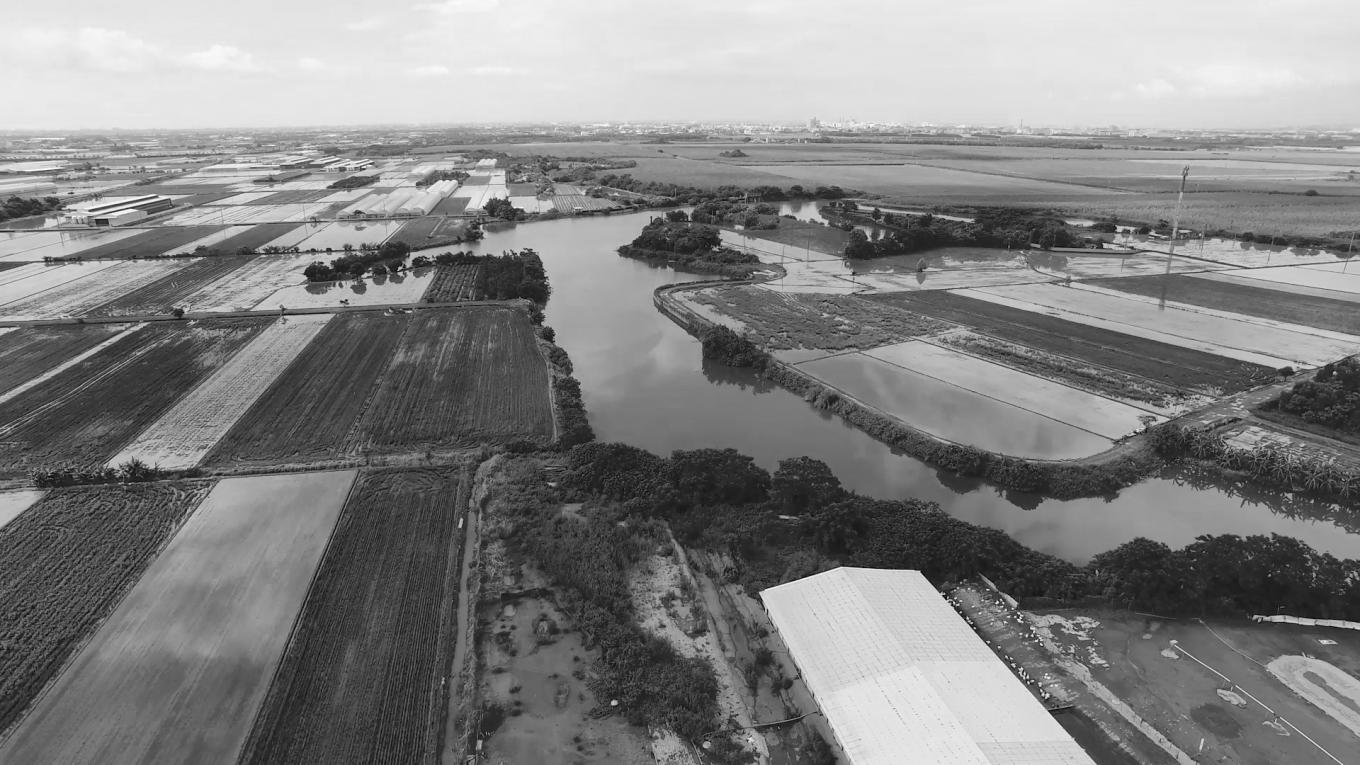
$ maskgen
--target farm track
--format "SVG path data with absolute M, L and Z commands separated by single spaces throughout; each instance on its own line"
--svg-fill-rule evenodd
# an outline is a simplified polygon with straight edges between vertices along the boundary
M 507 308 L 466 311 L 421 311 L 411 316 L 412 326 L 380 382 L 371 407 L 365 412 L 357 433 L 363 448 L 381 454 L 421 447 L 442 449 L 484 443 L 503 443 L 518 439 L 550 439 L 553 429 L 548 374 L 529 319 L 522 311 Z
M 17 477 L 38 468 L 63 464 L 85 469 L 101 465 L 140 431 L 163 414 L 182 394 L 194 387 L 273 320 L 265 317 L 214 322 L 211 327 L 167 323 L 148 326 L 119 340 L 52 378 L 46 385 L 34 387 L 0 405 L 0 477 Z
M 1079 359 L 1173 386 L 1199 390 L 1217 388 L 1226 391 L 1241 390 L 1271 375 L 1273 370 L 1203 352 L 1089 326 L 1075 322 L 958 295 L 944 290 L 863 296 L 923 314 L 973 328 L 979 332 L 1035 349 Z
M 207 491 L 207 483 L 158 483 L 142 485 L 56 489 L 0 531 L 0 647 L 0 733 L 9 729 L 116 606 Z
M 85 327 L 70 325 L 66 326 L 36 327 L 0 334 L 0 393 L 4 393 L 57 366 L 66 360 L 104 341 L 116 333 L 115 326 Z
M 444 266 L 436 266 L 433 281 L 424 294 L 422 302 L 431 303 L 439 303 L 478 300 L 480 296 L 477 288 L 480 266 L 474 265 L 464 265 Z
M 175 307 L 204 286 L 241 267 L 245 266 L 257 256 L 224 255 L 200 259 L 179 270 L 124 294 L 87 312 L 85 316 L 106 317 L 168 313 L 170 308 Z
M 351 432 L 357 425 L 378 379 L 386 369 L 411 319 L 408 315 L 387 316 L 376 312 L 339 313 L 293 361 L 207 456 L 206 464 L 231 465 L 328 460 L 344 456 Z
M 457 599 L 458 517 L 466 501 L 467 488 L 453 469 L 408 471 L 382 470 L 364 473 L 350 495 L 302 610 L 290 642 L 240 758 L 240 763 L 329 762 L 411 763 L 437 762 L 444 719 L 443 682 L 457 636 L 442 624 L 450 599 Z

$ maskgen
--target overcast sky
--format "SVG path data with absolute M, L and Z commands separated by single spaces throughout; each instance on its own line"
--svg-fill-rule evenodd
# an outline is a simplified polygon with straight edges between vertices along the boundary
M 1199 127 L 1331 124 L 1360 128 L 1360 0 L 918 0 L 871 2 L 864 0 L 275 0 L 181 0 L 6 2 L 0 27 L 0 66 L 7 75 L 0 128 L 126 128 L 526 121 L 707 120 L 802 121 L 806 119 L 954 123 Z

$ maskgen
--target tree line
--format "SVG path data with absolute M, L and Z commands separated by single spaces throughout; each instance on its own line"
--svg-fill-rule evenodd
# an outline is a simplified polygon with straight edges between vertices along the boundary
M 842 254 L 851 260 L 916 253 L 942 247 L 979 247 L 1023 249 L 1036 245 L 1040 247 L 1083 247 L 1087 238 L 1053 214 L 1001 208 L 985 208 L 978 211 L 973 221 L 952 220 L 929 215 L 913 215 L 886 213 L 876 208 L 863 212 L 851 201 L 827 209 L 843 227 L 850 227 L 850 241 Z M 875 240 L 853 225 L 857 223 L 882 227 L 888 232 Z
M 668 459 L 625 444 L 590 443 L 572 449 L 562 484 L 580 495 L 619 503 L 622 516 L 666 520 L 686 544 L 730 553 L 740 568 L 732 574 L 756 590 L 840 565 L 919 569 L 937 585 L 983 574 L 1014 595 L 1047 603 L 1099 603 L 1172 615 L 1241 615 L 1284 612 L 1318 617 L 1360 620 L 1360 561 L 1320 553 L 1299 540 L 1278 535 L 1202 535 L 1181 549 L 1144 538 L 1133 539 L 1078 566 L 1025 546 L 998 530 L 977 526 L 946 514 L 934 502 L 877 500 L 846 491 L 826 464 L 807 457 L 782 460 L 772 474 L 733 449 L 677 450 Z
M 63 204 L 59 198 L 51 196 L 39 198 L 23 198 L 16 196 L 11 196 L 0 203 L 0 221 L 4 221 L 43 214 L 61 208 Z

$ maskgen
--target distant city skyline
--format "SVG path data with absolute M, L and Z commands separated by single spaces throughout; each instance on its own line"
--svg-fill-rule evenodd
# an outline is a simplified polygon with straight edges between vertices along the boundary
M 143 0 L 134 15 L 116 4 L 78 0 L 55 6 L 24 4 L 8 9 L 0 38 L 0 63 L 10 75 L 0 129 L 295 127 L 323 125 L 667 121 L 800 123 L 815 115 L 827 123 L 854 118 L 862 122 L 1155 128 L 1174 129 L 1252 129 L 1294 126 L 1360 127 L 1360 50 L 1350 41 L 1360 10 L 1348 0 L 1077 2 L 1073 0 L 970 0 L 924 3 L 694 0 L 684 4 L 611 0 L 569 4 L 547 0 L 421 0 L 383 5 L 355 0 L 236 0 L 228 8 L 162 0 Z

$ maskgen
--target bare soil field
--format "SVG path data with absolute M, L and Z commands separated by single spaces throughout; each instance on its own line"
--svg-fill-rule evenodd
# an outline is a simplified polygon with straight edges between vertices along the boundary
M 106 259 L 120 259 L 159 254 L 170 251 L 220 230 L 223 226 L 207 225 L 185 226 L 163 227 L 144 230 L 132 237 L 87 249 L 79 253 L 79 257 L 87 260 Z
M 55 367 L 64 361 L 110 338 L 121 328 L 115 325 L 61 326 L 33 327 L 0 334 L 0 394 L 5 392 Z
M 378 453 L 421 448 L 446 448 L 487 442 L 502 443 L 518 439 L 550 439 L 554 431 L 546 363 L 537 345 L 534 329 L 523 311 L 507 308 L 422 310 L 411 316 L 411 323 L 358 426 L 358 443 Z
M 139 432 L 162 415 L 178 398 L 202 381 L 271 322 L 271 318 L 150 325 L 119 340 L 55 376 L 50 380 L 0 404 L 0 476 L 15 477 L 35 469 L 66 465 L 87 469 L 103 464 Z
M 250 227 L 223 240 L 216 248 L 225 253 L 235 253 L 242 248 L 256 250 L 294 230 L 301 227 L 302 223 L 262 223 Z
M 1360 315 L 1352 302 L 1284 292 L 1272 289 L 1264 282 L 1259 287 L 1180 275 L 1089 280 L 1091 283 L 1109 289 L 1178 302 L 1347 333 L 1360 334 Z
M 479 300 L 480 295 L 477 289 L 477 282 L 481 266 L 473 265 L 456 265 L 454 266 L 437 266 L 434 274 L 433 281 L 424 294 L 422 302 L 436 303 Z
M 758 287 L 737 286 L 682 293 L 682 297 L 710 307 L 737 320 L 754 335 L 763 346 L 773 350 L 812 349 L 835 350 L 872 348 L 947 329 L 950 324 L 884 303 L 847 295 L 824 295 L 780 293 Z
M 45 495 L 45 490 L 26 489 L 0 492 L 0 529 L 2 529 Z
M 184 267 L 125 293 L 110 301 L 91 309 L 84 315 L 95 317 L 109 317 L 165 314 L 175 307 L 183 307 L 185 299 L 207 285 L 247 264 L 257 256 L 220 255 L 192 260 Z
M 147 762 L 235 762 L 265 694 L 354 477 L 353 471 L 226 479 L 220 481 L 14 733 L 0 753 L 0 762 L 142 763 Z
M 1259 765 L 1351 762 L 1360 747 L 1360 738 L 1342 723 L 1287 685 L 1272 670 L 1305 654 L 1353 678 L 1360 670 L 1360 636 L 1346 630 L 1279 625 L 1161 620 L 1132 614 L 1095 613 L 1078 618 L 1075 612 L 1041 616 L 1063 650 L 1090 667 L 1091 675 L 1186 753 L 1195 753 L 1204 739 L 1204 751 L 1198 760 Z M 1345 695 L 1349 688 L 1332 686 L 1327 699 L 1348 711 L 1360 710 L 1360 700 Z
M 872 295 L 867 298 L 903 307 L 912 311 L 972 327 L 981 332 L 1026 346 L 1083 360 L 1177 387 L 1195 390 L 1229 392 L 1243 389 L 1258 381 L 1273 377 L 1273 370 L 1207 353 L 1098 328 L 1050 316 L 966 297 L 945 291 L 923 291 L 919 292 Z
M 270 463 L 275 462 L 298 463 L 341 457 L 346 453 L 353 428 L 370 401 L 376 382 L 386 369 L 412 319 L 407 315 L 386 316 L 376 312 L 337 314 L 232 427 L 206 457 L 206 464 Z
M 124 486 L 80 487 L 54 490 L 0 530 L 0 644 L 6 648 L 0 651 L 0 734 L 8 730 L 87 638 L 114 608 L 209 488 L 205 483 L 161 483 Z
M 313 254 L 293 255 L 263 255 L 203 285 L 182 299 L 181 305 L 189 311 L 216 311 L 249 310 L 286 285 L 297 285 L 304 282 L 303 270 L 318 257 Z
M 451 621 L 458 596 L 459 517 L 467 499 L 456 470 L 380 471 L 364 472 L 347 500 L 296 627 L 239 762 L 244 763 L 314 762 L 370 762 L 403 763 L 437 762 L 445 720 L 444 685 L 456 638 Z
M 133 459 L 165 469 L 181 469 L 195 466 L 231 428 L 238 418 L 252 406 L 332 318 L 332 313 L 281 317 L 264 329 L 200 384 L 187 393 L 110 461 L 111 467 Z

